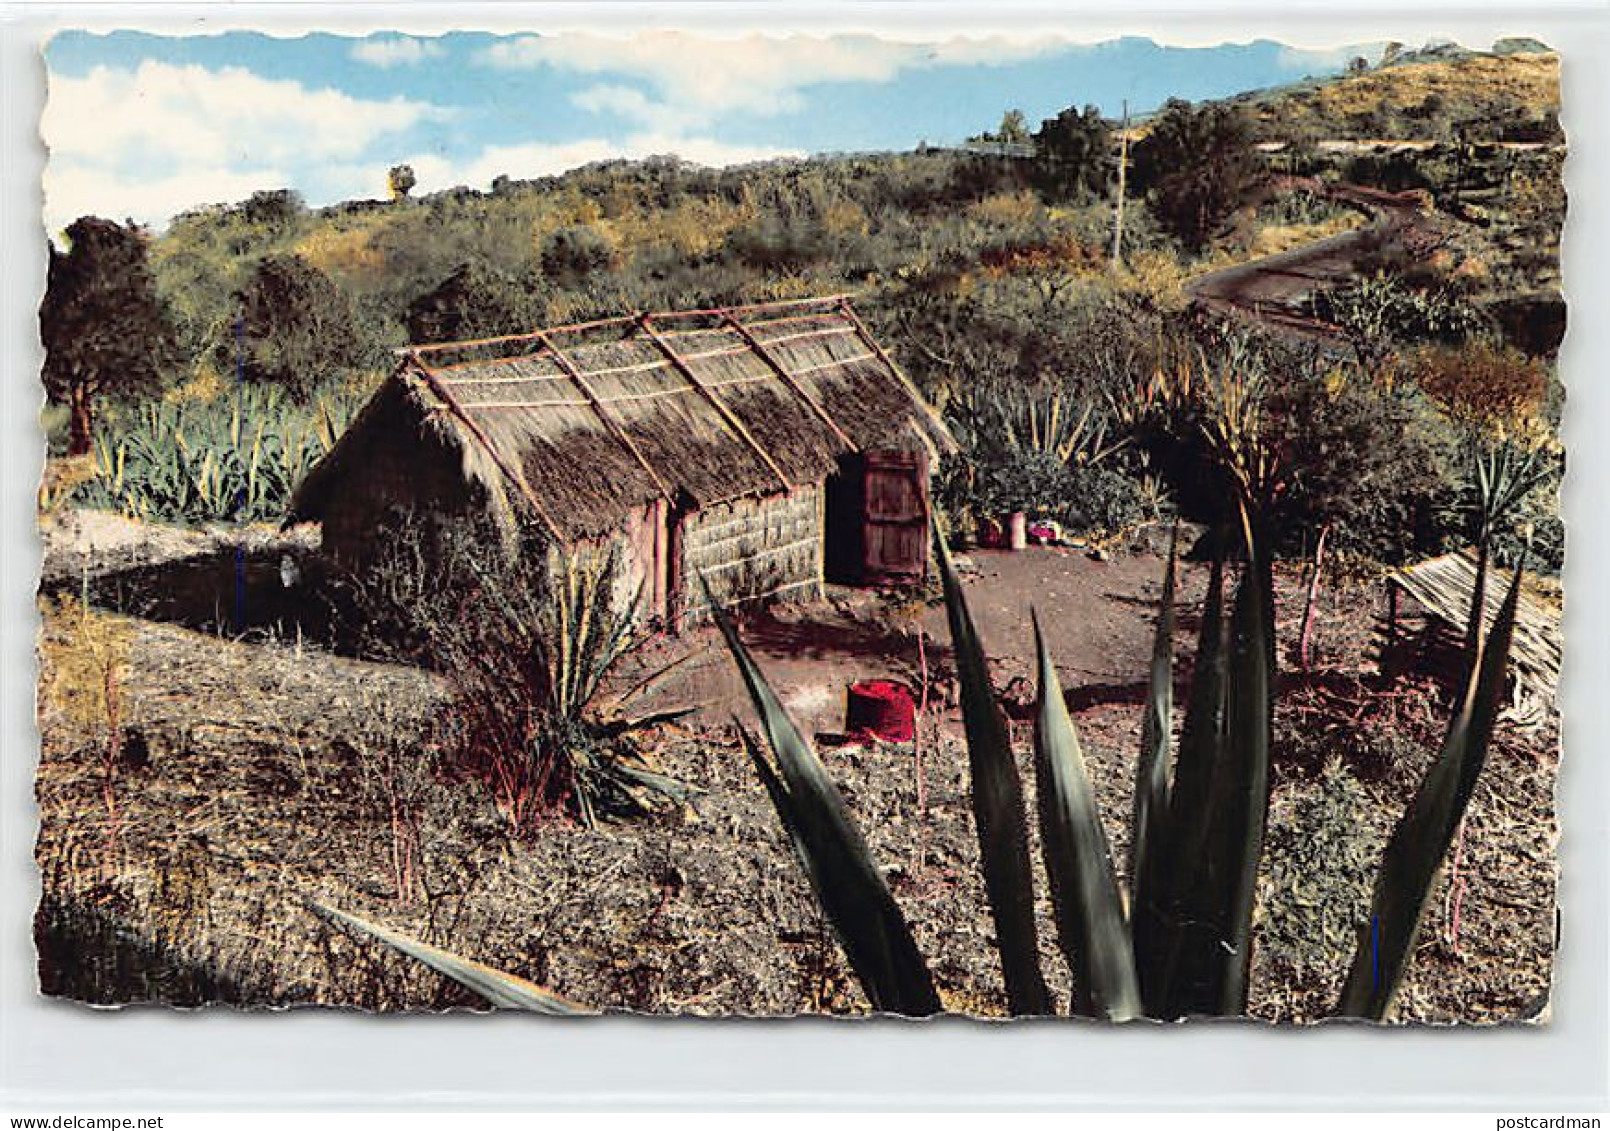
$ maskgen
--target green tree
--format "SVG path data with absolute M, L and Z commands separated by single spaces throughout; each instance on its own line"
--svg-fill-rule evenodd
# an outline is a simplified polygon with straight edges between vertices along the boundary
M 365 354 L 362 339 L 347 296 L 322 272 L 298 255 L 274 255 L 263 258 L 237 297 L 241 313 L 240 337 L 242 374 L 248 380 L 280 386 L 298 401 L 306 401 L 314 389 L 340 370 L 359 364 Z
M 174 341 L 173 329 L 148 264 L 146 238 L 142 230 L 96 217 L 82 217 L 66 229 L 67 249 L 51 248 L 47 287 L 38 317 L 46 355 L 42 376 L 50 399 L 70 406 L 69 454 L 80 455 L 90 451 L 96 401 L 108 395 L 129 396 L 156 390 L 163 366 L 173 359 Z
M 417 343 L 467 340 L 513 333 L 530 328 L 537 322 L 538 297 L 533 291 L 501 272 L 473 261 L 462 265 L 433 289 L 417 298 L 410 304 L 406 318 L 410 342 Z
M 1053 195 L 1066 198 L 1104 194 L 1115 169 L 1111 129 L 1096 107 L 1087 105 L 1082 112 L 1069 107 L 1053 118 L 1045 120 L 1034 137 L 1038 171 L 1044 190 Z
M 388 187 L 393 201 L 399 201 L 405 199 L 417 183 L 417 177 L 411 165 L 401 164 L 391 168 L 388 173 Z
M 1248 200 L 1264 171 L 1262 161 L 1254 146 L 1249 123 L 1237 109 L 1212 102 L 1197 106 L 1172 98 L 1133 151 L 1133 167 L 1136 190 L 1149 191 L 1149 204 L 1158 221 L 1189 249 L 1198 251 L 1225 220 Z

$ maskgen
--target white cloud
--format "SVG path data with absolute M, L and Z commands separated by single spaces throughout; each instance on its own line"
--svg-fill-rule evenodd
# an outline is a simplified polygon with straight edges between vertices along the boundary
M 705 115 L 700 112 L 685 110 L 651 98 L 640 90 L 623 86 L 602 84 L 586 88 L 571 97 L 571 102 L 579 108 L 595 113 L 613 113 L 637 122 L 642 128 L 658 133 L 679 134 L 701 123 Z
M 903 43 L 871 36 L 714 38 L 670 31 L 611 37 L 587 34 L 522 37 L 490 46 L 480 55 L 483 63 L 506 68 L 549 66 L 585 74 L 625 74 L 648 80 L 664 101 L 641 100 L 636 116 L 646 127 L 678 114 L 705 124 L 724 113 L 741 112 L 768 115 L 798 110 L 802 105 L 801 88 L 820 83 L 892 81 L 901 71 L 940 65 L 1002 64 L 1065 49 L 1069 43 L 1060 39 L 956 39 L 930 44 Z M 616 104 L 602 107 L 631 113 L 618 93 L 629 88 L 601 87 L 616 92 Z
M 407 37 L 368 39 L 355 45 L 351 52 L 352 58 L 360 62 L 383 68 L 416 65 L 429 58 L 437 58 L 443 55 L 443 48 L 439 43 Z
M 1311 74 L 1343 68 L 1355 58 L 1362 57 L 1374 63 L 1385 53 L 1385 41 L 1323 48 L 1303 48 L 1283 47 L 1278 56 L 1279 65 L 1286 70 Z
M 40 128 L 51 155 L 46 174 L 47 214 L 53 225 L 83 211 L 159 222 L 177 210 L 204 202 L 239 199 L 253 190 L 304 182 L 307 173 L 328 163 L 358 159 L 375 140 L 397 134 L 444 112 L 429 104 L 399 98 L 383 101 L 359 99 L 335 90 L 312 90 L 292 81 L 266 79 L 242 68 L 207 69 L 145 60 L 134 70 L 98 66 L 82 77 L 53 76 Z
M 771 147 L 729 145 L 709 138 L 671 136 L 643 133 L 618 141 L 598 137 L 562 143 L 541 143 L 489 146 L 468 162 L 452 161 L 431 153 L 408 159 L 419 180 L 419 192 L 432 192 L 460 185 L 485 189 L 500 174 L 519 180 L 555 175 L 592 163 L 610 160 L 632 160 L 655 156 L 673 155 L 696 164 L 716 167 L 802 155 L 797 151 Z
M 43 174 L 46 229 L 54 235 L 78 217 L 93 214 L 120 222 L 129 217 L 160 226 L 167 218 L 194 207 L 224 201 L 240 201 L 257 190 L 286 186 L 288 179 L 282 170 L 267 168 L 247 172 L 207 169 L 173 174 L 135 182 L 99 168 L 78 163 L 52 160 Z

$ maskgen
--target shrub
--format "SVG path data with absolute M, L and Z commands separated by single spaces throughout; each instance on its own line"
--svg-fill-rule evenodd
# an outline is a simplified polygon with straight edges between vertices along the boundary
M 1459 499 L 1452 443 L 1437 431 L 1438 420 L 1410 390 L 1398 390 L 1356 368 L 1324 369 L 1316 360 L 1276 356 L 1257 340 L 1237 339 L 1180 361 L 1174 370 L 1156 372 L 1135 397 L 1137 445 L 1169 486 L 1184 516 L 1211 526 L 1239 522 L 1238 514 L 1223 511 L 1226 501 L 1245 496 L 1277 555 L 1311 544 L 1321 526 L 1331 525 L 1336 549 L 1392 560 L 1441 549 L 1442 524 Z
M 1380 837 L 1358 818 L 1375 804 L 1363 785 L 1336 759 L 1327 763 L 1315 782 L 1300 791 L 1290 805 L 1271 812 L 1263 890 L 1263 911 L 1259 941 L 1266 958 L 1299 985 L 1317 979 L 1333 994 L 1339 984 L 1338 973 L 1356 945 L 1355 928 L 1365 917 L 1370 901 L 1374 866 L 1381 848 Z
M 1317 291 L 1309 304 L 1314 317 L 1339 327 L 1348 338 L 1361 365 L 1379 371 L 1399 348 L 1429 343 L 1459 344 L 1483 327 L 1481 314 L 1447 287 L 1420 287 L 1397 275 L 1381 271 L 1347 287 Z
M 602 232 L 587 223 L 563 227 L 549 235 L 543 245 L 541 253 L 541 264 L 544 275 L 558 282 L 576 283 L 607 269 L 613 264 L 615 256 L 614 249 Z
M 1160 222 L 1190 250 L 1199 250 L 1232 213 L 1246 203 L 1264 171 L 1260 155 L 1254 147 L 1249 124 L 1238 109 L 1215 102 L 1197 106 L 1172 98 L 1133 150 L 1136 189 L 1149 192 L 1150 207 Z
M 634 725 L 599 707 L 604 681 L 638 645 L 630 608 L 615 590 L 617 558 L 550 555 L 543 541 L 527 534 L 515 544 L 491 524 L 436 524 L 409 518 L 391 532 L 377 561 L 346 582 L 362 640 L 368 651 L 434 668 L 452 685 L 451 704 L 436 721 L 437 737 L 454 769 L 485 782 L 512 828 L 527 833 L 550 814 L 565 812 L 591 825 L 599 816 L 647 813 L 663 797 L 682 798 L 688 789 L 655 772 L 647 754 L 634 745 Z
M 459 341 L 517 333 L 531 328 L 539 319 L 540 296 L 533 293 L 535 288 L 526 286 L 493 268 L 471 261 L 464 264 L 430 291 L 417 297 L 409 306 L 406 319 L 410 341 L 416 343 Z
M 1421 349 L 1405 360 L 1404 371 L 1432 401 L 1455 419 L 1486 430 L 1513 429 L 1540 418 L 1552 382 L 1545 363 L 1511 348 L 1498 347 L 1482 342 L 1471 342 L 1459 347 L 1433 346 Z
M 241 349 L 240 368 L 246 380 L 277 386 L 298 402 L 305 402 L 316 388 L 329 383 L 337 375 L 373 359 L 369 345 L 363 339 L 348 296 L 328 276 L 298 255 L 270 255 L 259 262 L 250 279 L 237 295 L 240 306 L 240 341 L 220 343 L 220 368 L 229 366 L 235 349 Z

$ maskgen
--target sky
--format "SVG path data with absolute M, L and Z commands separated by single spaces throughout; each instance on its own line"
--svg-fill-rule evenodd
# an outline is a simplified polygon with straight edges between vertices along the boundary
M 41 129 L 50 154 L 45 175 L 45 220 L 52 233 L 86 213 L 162 227 L 177 212 L 207 204 L 236 202 L 261 189 L 294 188 L 313 206 L 385 195 L 388 168 L 406 162 L 416 171 L 416 195 L 460 185 L 484 189 L 498 175 L 530 179 L 606 159 L 668 154 L 713 166 L 828 152 L 910 149 L 920 143 L 951 144 L 995 126 L 1007 108 L 1022 109 L 1031 126 L 1070 105 L 1145 112 L 1172 96 L 1199 100 L 1336 72 L 1355 54 L 1379 55 L 1369 47 L 1302 51 L 1266 41 L 1206 48 L 1165 47 L 1139 37 L 1082 45 L 1062 39 L 956 38 L 924 43 L 864 36 L 708 37 L 684 33 L 407 36 L 383 33 L 361 38 L 320 34 L 288 39 L 244 32 L 182 37 L 68 31 L 46 46 L 49 91 Z

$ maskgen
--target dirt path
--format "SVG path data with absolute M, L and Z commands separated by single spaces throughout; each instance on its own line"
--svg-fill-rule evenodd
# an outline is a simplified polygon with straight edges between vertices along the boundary
M 1373 221 L 1366 226 L 1273 255 L 1200 275 L 1184 283 L 1185 296 L 1205 307 L 1228 316 L 1252 320 L 1338 349 L 1346 345 L 1339 328 L 1306 314 L 1306 302 L 1318 291 L 1342 286 L 1357 276 L 1360 261 L 1399 256 L 1424 257 L 1445 238 L 1414 196 L 1394 194 L 1350 184 L 1330 184 L 1308 179 L 1291 179 L 1280 186 L 1287 190 L 1299 188 L 1368 213 Z

